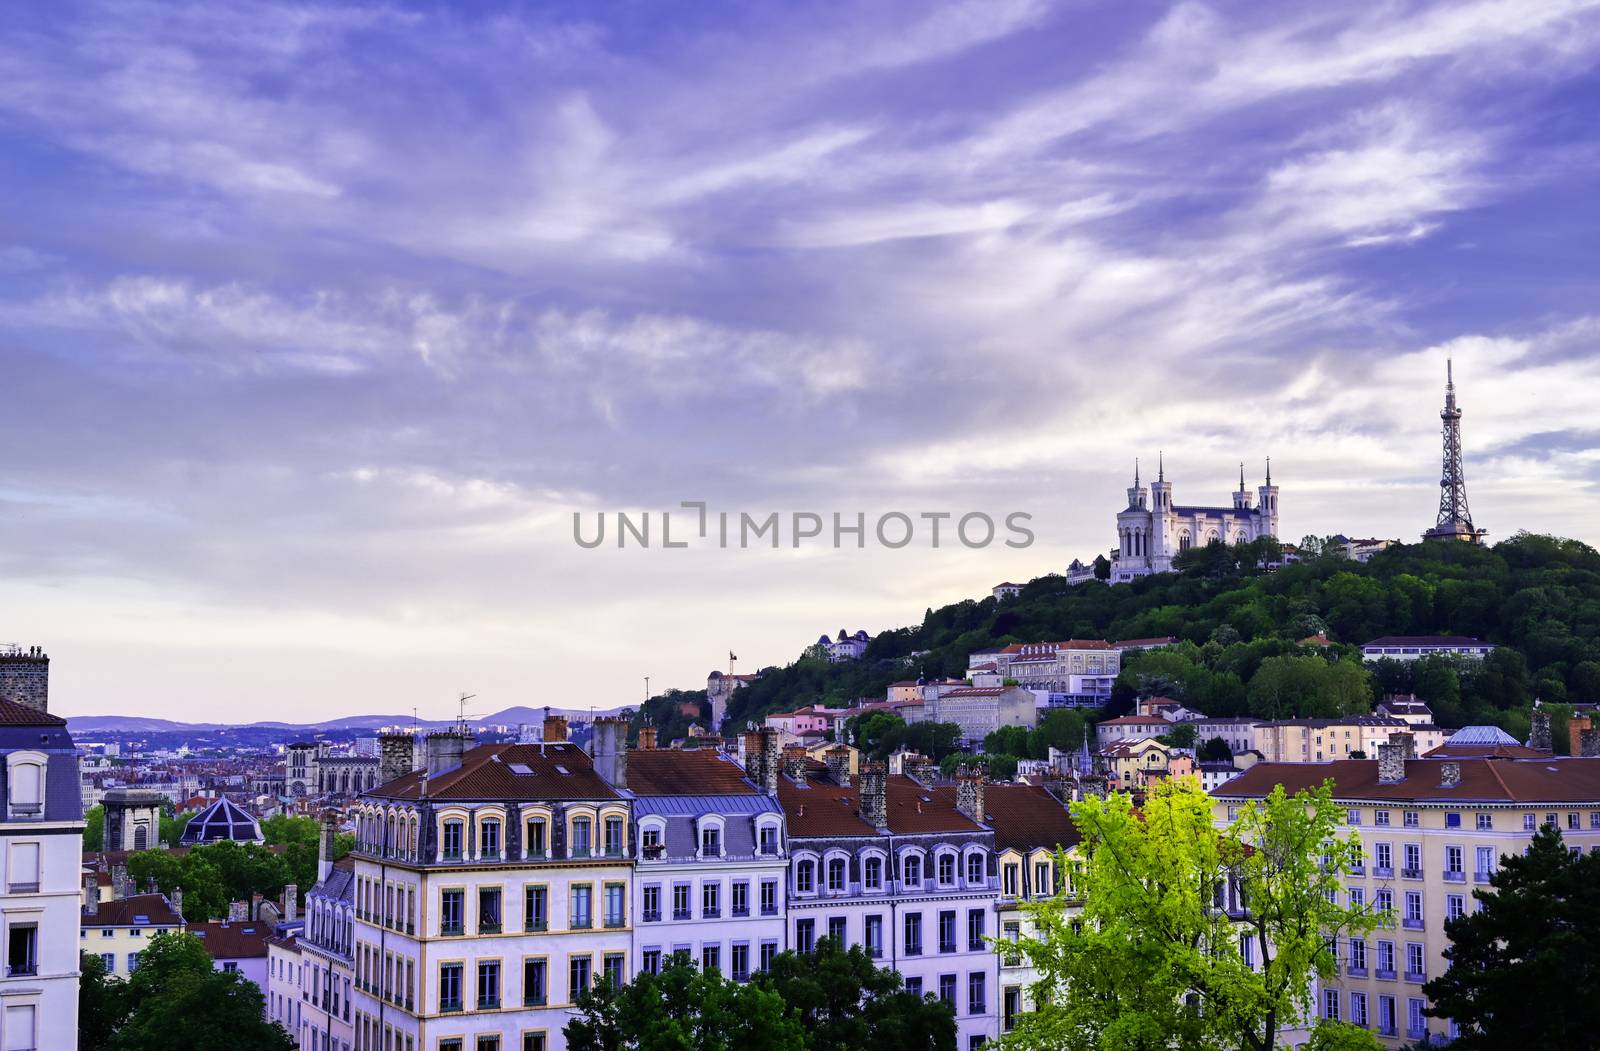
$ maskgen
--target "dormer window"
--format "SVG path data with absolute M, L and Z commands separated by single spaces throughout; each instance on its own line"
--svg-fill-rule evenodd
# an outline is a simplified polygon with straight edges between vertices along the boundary
M 834 858 L 829 861 L 827 870 L 828 878 L 828 890 L 835 893 L 844 891 L 846 883 L 846 861 L 842 858 Z
M 815 882 L 815 863 L 810 860 L 802 860 L 796 867 L 796 893 L 808 894 L 814 892 Z
M 616 816 L 610 816 L 604 820 L 604 844 L 605 852 L 608 857 L 621 857 L 623 853 L 623 818 Z
M 967 856 L 967 881 L 972 884 L 980 884 L 984 882 L 986 877 L 984 856 L 980 853 L 974 853 Z
M 919 887 L 922 882 L 922 858 L 917 855 L 909 855 L 903 859 L 904 884 L 909 887 Z
M 16 752 L 8 756 L 8 802 L 10 815 L 12 819 L 37 817 L 42 815 L 46 757 L 42 753 Z
M 498 858 L 500 854 L 501 834 L 501 822 L 497 819 L 490 818 L 483 821 L 480 827 L 480 857 L 487 858 Z
M 762 855 L 776 855 L 778 851 L 778 830 L 774 825 L 762 825 L 759 830 L 759 850 Z
M 573 857 L 586 857 L 590 855 L 592 839 L 592 827 L 591 820 L 587 817 L 578 817 L 572 821 L 572 840 L 569 854 Z
M 947 886 L 954 884 L 955 880 L 955 855 L 951 853 L 940 854 L 938 861 L 938 881 L 940 885 Z
M 703 856 L 720 856 L 722 852 L 721 829 L 713 825 L 701 828 L 701 852 Z
M 882 888 L 882 877 L 883 861 L 881 857 L 871 856 L 865 859 L 863 866 L 863 883 L 865 888 L 869 890 L 878 890 Z
M 531 819 L 527 825 L 526 850 L 529 857 L 544 857 L 547 852 L 547 839 L 548 829 L 546 820 L 541 817 Z
M 442 855 L 445 860 L 460 860 L 463 855 L 464 823 L 458 819 L 451 819 L 443 822 L 442 847 Z

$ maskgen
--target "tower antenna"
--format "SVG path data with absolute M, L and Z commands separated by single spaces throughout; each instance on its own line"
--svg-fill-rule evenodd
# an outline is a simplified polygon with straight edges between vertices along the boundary
M 1465 484 L 1460 425 L 1462 411 L 1457 404 L 1453 378 L 1453 361 L 1447 357 L 1447 381 L 1444 406 L 1441 410 L 1443 451 L 1439 507 L 1435 526 L 1423 534 L 1424 539 L 1439 540 L 1461 540 L 1478 543 L 1484 534 L 1474 526 L 1468 504 Z

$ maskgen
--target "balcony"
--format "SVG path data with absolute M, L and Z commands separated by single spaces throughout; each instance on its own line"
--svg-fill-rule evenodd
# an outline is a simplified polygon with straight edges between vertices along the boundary
M 459 922 L 453 923 L 441 923 L 440 936 L 460 936 L 464 934 L 464 926 Z
M 1425 920 L 1419 917 L 1407 917 L 1402 920 L 1402 927 L 1406 929 L 1415 930 L 1421 930 L 1425 929 Z
M 1384 1024 L 1380 1023 L 1376 1030 L 1379 1036 L 1386 1037 L 1395 1037 L 1398 1033 L 1397 1026 L 1390 1024 Z
M 447 850 L 441 851 L 441 859 L 444 861 L 459 861 L 463 860 L 463 853 L 459 850 Z
M 702 910 L 702 919 L 716 919 L 721 917 L 721 911 L 719 907 L 711 907 Z
M 585 917 L 574 917 L 569 925 L 569 929 L 576 930 L 583 930 L 592 929 L 593 925 L 592 918 L 585 916 Z
M 648 923 L 660 922 L 662 915 L 660 910 L 645 910 L 642 915 L 642 921 Z
M 528 933 L 545 932 L 548 928 L 548 924 L 546 920 L 541 917 L 525 922 L 524 931 Z
M 499 996 L 480 996 L 477 1001 L 477 1009 L 481 1011 L 486 1010 L 498 1010 L 501 1004 Z
M 778 915 L 778 910 L 775 904 L 764 904 L 761 908 L 761 916 L 774 916 Z
M 542 1007 L 546 1005 L 547 999 L 544 993 L 537 993 L 533 994 L 524 994 L 523 1003 L 525 1007 Z
M 750 914 L 748 906 L 736 906 L 730 909 L 730 918 L 747 918 Z
M 1357 966 L 1352 964 L 1347 967 L 1347 975 L 1351 977 L 1360 978 L 1364 978 L 1368 976 L 1368 969 L 1364 966 Z
M 1374 877 L 1380 879 L 1392 879 L 1394 875 L 1394 871 L 1392 867 L 1388 866 L 1375 866 L 1373 872 Z
M 733 981 L 738 982 L 747 982 L 750 976 L 747 968 L 740 970 L 734 970 L 731 976 Z
M 604 927 L 607 929 L 618 929 L 626 926 L 626 921 L 625 917 L 619 915 L 617 916 L 607 916 L 604 921 Z
M 663 844 L 656 843 L 654 844 L 645 844 L 641 849 L 641 857 L 645 860 L 653 861 L 662 859 L 665 849 Z
M 497 934 L 501 933 L 502 927 L 501 923 L 497 921 L 480 921 L 478 928 L 478 934 Z
M 1443 873 L 1443 877 L 1446 882 L 1461 883 L 1465 883 L 1465 873 L 1461 870 L 1447 870 Z
M 1396 971 L 1391 968 L 1378 967 L 1375 972 L 1376 979 L 1392 981 L 1396 980 Z
M 952 941 L 949 942 L 940 942 L 938 951 L 942 954 L 947 954 L 957 952 L 956 942 Z
M 1481 870 L 1474 873 L 1474 879 L 1476 883 L 1486 885 L 1490 883 L 1492 878 L 1493 873 L 1489 871 L 1483 871 Z
M 1402 868 L 1401 875 L 1402 879 L 1415 880 L 1419 880 L 1423 878 L 1423 873 L 1421 868 Z
M 35 977 L 38 973 L 37 962 L 29 960 L 18 964 L 11 964 L 7 966 L 7 977 Z
M 441 1013 L 455 1013 L 463 1011 L 463 1002 L 458 998 L 453 999 L 441 999 L 439 1009 Z
M 1348 874 L 1359 877 L 1365 875 L 1365 864 L 1358 862 L 1350 866 Z
M 1414 1026 L 1408 1024 L 1407 1031 L 1408 1038 L 1415 1039 L 1423 1038 L 1426 1034 L 1426 1030 L 1425 1026 Z
M 1405 974 L 1405 981 L 1412 983 L 1421 984 L 1427 981 L 1425 972 L 1415 972 L 1408 970 Z
M 674 909 L 672 917 L 674 921 L 682 921 L 691 919 L 691 915 L 688 909 Z

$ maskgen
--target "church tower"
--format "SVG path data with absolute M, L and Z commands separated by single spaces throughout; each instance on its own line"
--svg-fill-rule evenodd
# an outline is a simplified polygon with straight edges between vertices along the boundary
M 1128 503 L 1128 510 L 1145 510 L 1147 506 L 1146 499 L 1146 492 L 1140 482 L 1138 461 L 1136 457 L 1135 474 L 1133 484 L 1127 491 Z
M 1279 509 L 1278 505 L 1279 489 L 1272 482 L 1270 466 L 1270 456 L 1266 462 L 1265 484 L 1258 487 L 1258 503 L 1261 525 L 1257 535 L 1263 535 L 1277 537 L 1279 533 Z
M 1246 487 L 1244 462 L 1241 461 L 1239 487 L 1233 495 L 1233 508 L 1238 511 L 1248 511 L 1252 505 L 1252 498 Z

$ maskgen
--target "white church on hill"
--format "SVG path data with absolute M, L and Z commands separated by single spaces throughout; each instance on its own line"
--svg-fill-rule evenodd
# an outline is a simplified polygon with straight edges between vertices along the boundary
M 1174 556 L 1190 547 L 1215 542 L 1234 544 L 1277 535 L 1279 521 L 1278 488 L 1272 484 L 1269 459 L 1265 483 L 1256 489 L 1256 505 L 1245 485 L 1244 469 L 1241 463 L 1239 489 L 1233 493 L 1232 507 L 1190 506 L 1174 504 L 1172 485 L 1164 479 L 1164 462 L 1158 470 L 1158 480 L 1145 489 L 1140 483 L 1137 462 L 1133 486 L 1127 490 L 1129 506 L 1117 515 L 1119 545 L 1113 555 L 1110 583 L 1124 583 L 1149 574 L 1171 571 Z

